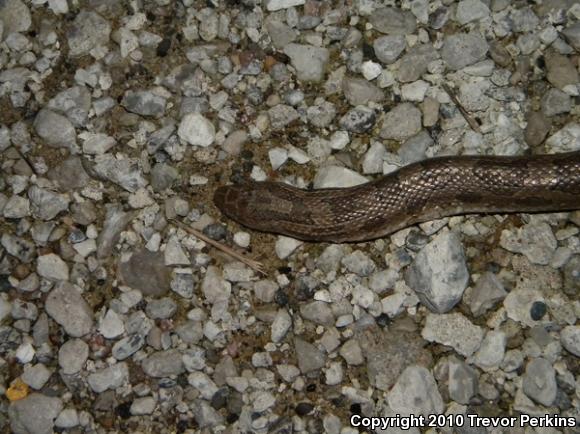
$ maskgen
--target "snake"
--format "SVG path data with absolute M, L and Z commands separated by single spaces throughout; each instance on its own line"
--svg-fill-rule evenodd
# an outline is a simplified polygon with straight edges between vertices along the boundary
M 269 181 L 248 181 L 219 187 L 215 190 L 213 200 L 218 209 L 227 217 L 250 229 L 283 235 L 305 241 L 338 243 L 359 242 L 380 238 L 412 225 L 455 215 L 554 212 L 580 210 L 580 151 L 564 153 L 518 156 L 488 156 L 476 155 L 440 156 L 409 164 L 367 183 L 346 188 L 301 189 L 285 183 Z

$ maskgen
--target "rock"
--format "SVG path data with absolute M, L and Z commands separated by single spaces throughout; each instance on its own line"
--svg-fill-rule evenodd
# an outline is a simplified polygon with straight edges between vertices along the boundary
M 129 370 L 127 364 L 124 362 L 120 362 L 90 374 L 87 378 L 87 381 L 94 393 L 101 393 L 107 390 L 114 390 L 117 388 L 122 386 L 129 381 Z
M 303 242 L 299 240 L 292 238 L 283 236 L 279 236 L 276 241 L 275 246 L 275 251 L 277 256 L 281 259 L 285 259 L 291 255 L 297 248 L 303 244 Z
M 292 325 L 292 319 L 286 309 L 279 309 L 272 323 L 271 328 L 271 340 L 276 343 L 281 342 L 284 338 Z
M 556 374 L 552 364 L 546 359 L 540 357 L 532 360 L 527 364 L 525 372 L 523 376 L 522 389 L 525 394 L 534 401 L 547 407 L 551 406 L 556 398 L 558 389 L 556 381 Z
M 315 371 L 323 367 L 326 362 L 326 358 L 322 352 L 314 345 L 299 338 L 295 338 L 294 343 L 297 360 L 300 371 L 304 374 Z
M 164 115 L 166 107 L 166 99 L 148 90 L 136 90 L 138 91 L 127 90 L 124 95 L 121 104 L 130 112 L 138 114 L 142 116 L 149 116 L 158 118 Z
M 421 334 L 424 339 L 452 347 L 461 355 L 468 357 L 478 350 L 483 339 L 484 332 L 480 327 L 473 324 L 466 318 L 459 313 L 443 314 L 442 315 L 429 313 L 426 322 Z
M 552 53 L 546 56 L 547 79 L 551 84 L 560 89 L 565 89 L 563 88 L 569 85 L 576 85 L 580 80 L 579 75 L 577 70 L 568 57 L 558 54 Z
M 133 401 L 131 405 L 130 410 L 131 415 L 138 416 L 147 415 L 152 414 L 158 402 L 152 396 L 146 396 L 148 397 L 138 398 Z
M 355 251 L 343 257 L 341 263 L 346 267 L 349 272 L 354 273 L 360 276 L 368 276 L 372 274 L 376 269 L 376 265 L 373 260 L 360 250 L 355 250 Z
M 458 70 L 482 60 L 485 56 L 488 50 L 488 43 L 482 35 L 475 33 L 467 33 L 469 34 L 458 33 L 446 37 L 441 52 L 442 58 L 450 69 L 454 70 Z
M 46 144 L 54 148 L 67 148 L 72 150 L 76 145 L 76 132 L 74 127 L 67 117 L 48 109 L 43 109 L 38 112 L 35 118 L 33 125 L 36 133 L 39 137 L 43 139 Z
M 383 64 L 388 65 L 394 63 L 406 47 L 406 38 L 402 35 L 387 35 L 375 39 L 373 43 L 373 48 L 376 56 Z
M 266 19 L 265 23 L 267 32 L 272 40 L 272 43 L 276 49 L 280 50 L 289 44 L 295 41 L 298 35 L 298 32 L 280 21 L 273 19 Z
M 375 124 L 376 120 L 376 113 L 371 109 L 362 105 L 349 110 L 339 121 L 340 127 L 347 131 L 360 134 L 364 133 L 371 130 Z
M 366 104 L 371 101 L 376 102 L 381 102 L 384 98 L 384 93 L 374 85 L 363 79 L 355 78 L 345 78 L 343 81 L 343 91 L 345 96 L 351 105 L 356 106 Z
M 52 371 L 47 368 L 44 364 L 38 362 L 38 364 L 26 366 L 21 377 L 23 382 L 30 386 L 32 388 L 36 390 L 42 389 L 52 374 Z
M 573 24 L 566 27 L 562 32 L 564 36 L 571 46 L 572 45 L 580 53 L 580 21 Z
M 291 8 L 297 6 L 303 5 L 305 2 L 305 0 L 266 0 L 266 7 L 268 11 L 274 11 Z
M 527 144 L 533 147 L 540 145 L 544 140 L 549 132 L 551 128 L 551 120 L 546 117 L 540 112 L 532 111 L 528 113 L 527 119 L 527 123 L 526 128 L 524 133 L 524 137 Z
M 79 372 L 84 366 L 89 354 L 89 347 L 83 340 L 74 338 L 66 341 L 60 348 L 58 354 L 58 363 L 65 375 L 73 375 Z
M 427 416 L 430 414 L 439 414 L 443 412 L 444 406 L 442 398 L 437 388 L 437 385 L 430 371 L 421 366 L 408 366 L 403 372 L 391 390 L 387 395 L 389 406 L 395 413 L 405 415 L 420 415 Z
M 74 408 L 68 408 L 61 411 L 59 415 L 55 421 L 55 427 L 60 428 L 68 429 L 73 428 L 79 425 L 79 418 L 77 410 Z
M 194 146 L 207 147 L 213 143 L 216 135 L 215 128 L 212 122 L 207 119 L 199 113 L 188 113 L 182 118 L 177 132 L 179 137 L 184 141 Z
M 510 13 L 510 17 L 512 22 L 512 28 L 514 32 L 518 33 L 522 33 L 534 31 L 539 23 L 539 19 L 535 14 L 530 7 L 524 7 L 519 9 L 515 9 Z
M 323 80 L 326 67 L 329 61 L 329 53 L 328 49 L 314 46 L 291 43 L 284 48 L 284 53 L 289 56 L 292 64 L 296 70 L 298 80 L 305 82 L 313 81 L 316 82 Z
M 418 253 L 414 261 L 408 269 L 405 275 L 405 281 L 417 294 L 423 304 L 433 311 L 439 313 L 444 313 L 449 311 L 460 301 L 469 280 L 469 273 L 467 269 L 465 254 L 459 238 L 452 232 L 446 231 L 438 235 Z
M 58 256 L 53 253 L 39 256 L 37 260 L 37 273 L 44 278 L 55 281 L 64 281 L 69 279 L 69 269 L 67 264 Z
M 549 117 L 564 113 L 570 112 L 572 106 L 571 103 L 571 99 L 569 95 L 557 89 L 552 88 L 547 91 L 544 95 L 541 102 L 542 106 L 542 111 L 544 115 Z
M 141 188 L 145 187 L 147 183 L 140 167 L 140 160 L 136 158 L 126 158 L 118 159 L 109 154 L 95 156 L 95 164 L 93 167 L 94 172 L 99 176 L 120 186 L 129 192 L 134 193 Z
M 327 188 L 342 188 L 349 187 L 366 183 L 369 180 L 358 173 L 344 167 L 332 166 L 324 166 L 319 169 L 314 179 L 313 183 L 314 189 Z
M 297 111 L 292 107 L 287 105 L 282 104 L 278 104 L 268 110 L 268 114 L 270 121 L 270 125 L 273 130 L 283 130 L 286 126 L 299 119 L 299 115 Z
M 31 14 L 27 5 L 20 0 L 5 0 L 0 3 L 0 22 L 3 26 L 3 32 L 0 33 L 0 38 L 3 39 L 15 32 L 27 32 L 32 24 Z
M 373 174 L 382 173 L 383 159 L 386 154 L 386 150 L 384 146 L 381 142 L 377 141 L 370 146 L 363 159 L 362 166 L 364 174 Z
M 380 133 L 381 138 L 385 139 L 404 140 L 418 133 L 421 129 L 421 112 L 412 103 L 402 103 L 393 108 L 385 115 Z
M 576 123 L 572 121 L 567 124 L 547 139 L 546 145 L 553 153 L 561 153 L 580 150 L 580 123 Z
M 33 216 L 43 220 L 52 220 L 60 213 L 67 210 L 70 200 L 68 195 L 55 193 L 49 190 L 43 189 L 33 185 L 29 188 L 28 193 L 31 203 L 31 208 Z
M 448 363 L 449 375 L 448 383 L 449 397 L 459 404 L 468 405 L 473 396 L 477 395 L 478 389 L 478 376 L 476 371 L 471 367 L 462 361 L 454 357 L 450 357 Z
M 308 122 L 315 126 L 320 128 L 324 128 L 329 126 L 336 115 L 336 108 L 334 104 L 328 101 L 323 101 L 323 102 L 310 106 L 307 110 Z
M 46 299 L 45 308 L 48 315 L 59 324 L 63 327 L 65 332 L 72 337 L 81 337 L 92 331 L 93 321 L 93 314 L 92 310 L 81 294 L 80 289 L 74 285 L 68 282 L 60 282 L 56 286 L 50 293 Z
M 576 325 L 568 326 L 563 329 L 560 336 L 561 342 L 564 348 L 571 353 L 577 357 L 580 357 L 580 326 Z
M 532 222 L 518 229 L 515 234 L 506 229 L 501 232 L 500 245 L 508 251 L 524 254 L 532 263 L 542 265 L 547 265 L 553 256 L 558 244 L 550 226 L 544 222 Z
M 82 10 L 75 18 L 67 32 L 67 37 L 69 49 L 69 55 L 75 57 L 89 54 L 92 49 L 108 43 L 111 31 L 111 27 L 108 21 L 95 12 L 91 11 Z
M 202 399 L 196 399 L 190 406 L 197 426 L 201 429 L 223 424 L 223 416 L 214 409 L 212 407 L 210 403 Z
M 24 263 L 28 263 L 32 261 L 36 256 L 36 251 L 34 243 L 23 238 L 17 237 L 13 235 L 8 233 L 4 233 L 0 239 L 0 243 L 7 253 L 15 257 L 20 261 Z
M 182 361 L 182 354 L 177 350 L 171 349 L 169 350 L 156 352 L 152 354 L 143 361 L 142 364 L 143 371 L 148 375 L 155 378 L 167 377 L 173 375 L 179 375 L 185 371 L 185 368 Z
M 374 11 L 374 13 L 369 17 L 369 21 L 375 29 L 384 34 L 397 35 L 406 35 L 414 33 L 416 29 L 416 20 L 410 11 L 404 11 L 398 8 L 392 7 L 384 7 Z
M 80 159 L 75 156 L 71 156 L 60 164 L 56 166 L 49 172 L 48 177 L 58 184 L 60 191 L 70 191 L 83 188 L 88 185 L 90 178 L 84 168 Z M 66 201 L 68 205 L 68 198 L 59 195 L 58 201 Z
M 325 302 L 321 301 L 314 301 L 300 306 L 300 314 L 303 319 L 325 326 L 331 326 L 335 323 L 335 318 L 331 308 L 329 304 Z
M 507 340 L 504 332 L 491 330 L 487 332 L 487 333 L 481 344 L 481 346 L 475 354 L 473 358 L 475 364 L 484 370 L 497 370 L 502 362 L 505 354 L 505 349 Z
M 26 398 L 12 402 L 8 409 L 8 413 L 12 433 L 17 434 L 52 434 L 54 427 L 54 421 L 62 410 L 63 404 L 60 398 L 56 397 L 51 397 L 38 393 L 32 393 Z
M 169 290 L 171 281 L 170 269 L 165 265 L 164 254 L 160 252 L 151 252 L 145 249 L 134 253 L 128 261 L 119 264 L 120 277 L 124 283 L 132 288 L 140 290 L 144 295 L 159 296 L 166 294 Z
M 399 67 L 397 73 L 397 77 L 399 81 L 404 83 L 416 81 L 427 71 L 429 64 L 438 58 L 438 52 L 431 44 L 423 44 L 421 45 L 417 45 L 408 51 L 399 62 Z
M 530 327 L 537 325 L 537 322 L 531 316 L 532 306 L 536 303 L 542 303 L 545 301 L 542 294 L 538 291 L 525 288 L 517 288 L 509 293 L 504 300 L 503 304 L 507 314 L 508 318 L 521 323 Z
M 472 313 L 476 316 L 482 315 L 485 313 L 495 305 L 504 299 L 507 295 L 503 285 L 496 275 L 490 272 L 486 272 L 479 277 L 474 287 L 469 301 L 469 305 Z
M 80 127 L 85 126 L 91 107 L 91 92 L 84 86 L 73 86 L 60 92 L 49 101 L 47 105 L 47 108 L 61 113 L 65 115 L 75 127 Z
M 120 205 L 109 205 L 107 209 L 104 225 L 97 239 L 97 257 L 101 259 L 108 257 L 112 252 L 119 239 L 121 233 L 133 218 L 133 213 L 125 213 Z
M 435 143 L 427 131 L 422 131 L 411 137 L 402 144 L 398 151 L 398 154 L 401 160 L 405 164 L 409 164 L 427 159 L 427 150 Z
M 401 89 L 401 93 L 404 100 L 409 101 L 420 102 L 424 99 L 428 89 L 429 89 L 430 85 L 426 82 L 422 80 L 420 80 L 404 85 Z
M 113 357 L 117 360 L 124 360 L 126 359 L 141 349 L 145 343 L 145 339 L 142 335 L 138 334 L 133 334 L 122 339 L 118 341 L 113 345 L 111 353 Z
M 30 204 L 29 200 L 23 197 L 16 195 L 11 196 L 5 204 L 2 211 L 5 218 L 18 219 L 25 217 L 30 215 Z
M 343 344 L 339 351 L 340 356 L 345 360 L 348 365 L 359 365 L 363 364 L 365 360 L 360 346 L 356 339 L 350 339 Z
M 464 25 L 470 22 L 475 21 L 489 17 L 490 11 L 487 5 L 479 0 L 461 0 L 457 6 L 456 16 L 456 20 L 460 25 Z

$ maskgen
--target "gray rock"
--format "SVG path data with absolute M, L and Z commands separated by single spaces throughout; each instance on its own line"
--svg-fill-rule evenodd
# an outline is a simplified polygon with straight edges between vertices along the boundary
M 68 280 L 69 276 L 69 272 L 68 265 L 60 257 L 53 253 L 49 253 L 38 257 L 37 262 L 37 272 L 40 276 L 52 281 L 61 281 Z
M 580 150 L 580 124 L 573 121 L 567 124 L 546 140 L 547 147 L 553 152 L 559 153 Z
M 376 122 L 376 113 L 371 109 L 362 105 L 351 109 L 340 119 L 339 124 L 342 129 L 355 133 L 361 134 L 371 130 Z
M 271 340 L 276 343 L 282 341 L 291 327 L 292 325 L 292 319 L 290 315 L 286 309 L 279 309 L 272 323 L 271 328 Z
M 157 403 L 156 399 L 150 396 L 138 398 L 133 401 L 130 408 L 130 413 L 135 416 L 147 415 L 152 414 L 156 407 Z
M 570 45 L 572 45 L 576 50 L 580 52 L 580 21 L 568 26 L 562 31 L 562 33 Z
M 169 188 L 171 188 L 174 183 L 179 177 L 179 172 L 175 168 L 168 164 L 163 163 L 159 163 L 154 166 L 151 172 L 151 186 L 155 192 L 161 192 Z
M 580 326 L 576 325 L 572 325 L 564 328 L 561 333 L 560 337 L 563 347 L 568 351 L 573 354 L 577 357 L 580 357 Z
M 12 402 L 8 410 L 8 414 L 12 433 L 17 434 L 53 434 L 54 421 L 62 410 L 63 404 L 60 398 L 46 396 L 39 393 L 33 393 L 23 399 Z
M 563 92 L 558 89 L 550 88 L 544 95 L 541 102 L 542 106 L 542 111 L 544 115 L 549 117 L 564 113 L 570 112 L 572 106 L 571 99 L 569 95 Z
M 339 352 L 340 356 L 345 360 L 348 365 L 362 365 L 365 360 L 362 350 L 357 339 L 350 339 L 341 346 Z
M 474 363 L 484 370 L 497 370 L 502 362 L 505 354 L 505 350 L 507 339 L 505 333 L 501 331 L 490 330 L 487 333 L 481 344 L 481 346 L 474 356 Z
M 298 36 L 298 32 L 285 24 L 279 21 L 272 19 L 266 19 L 265 26 L 274 46 L 275 47 L 280 50 L 289 44 L 295 41 Z
M 320 128 L 324 128 L 328 126 L 332 121 L 336 115 L 336 108 L 334 104 L 328 101 L 324 101 L 320 103 L 309 107 L 308 106 L 307 113 L 308 122 L 315 126 Z
M 522 389 L 527 396 L 536 402 L 545 406 L 551 406 L 556 398 L 558 389 L 556 381 L 556 374 L 552 364 L 546 359 L 540 357 L 532 360 L 527 364 L 525 372 L 523 376 Z
M 166 377 L 183 373 L 185 369 L 182 359 L 182 355 L 178 350 L 170 349 L 171 350 L 162 351 L 153 353 L 142 362 L 142 367 L 144 372 L 151 377 L 158 378 Z
M 427 156 L 426 151 L 435 143 L 427 131 L 422 131 L 411 137 L 402 144 L 398 151 L 398 155 L 403 163 L 408 164 L 424 160 Z
M 450 357 L 448 363 L 449 374 L 448 385 L 449 397 L 456 402 L 460 404 L 467 405 L 470 401 L 478 392 L 478 376 L 476 371 L 471 367 L 462 361 L 454 357 Z
M 334 324 L 335 318 L 331 308 L 328 303 L 321 301 L 313 301 L 309 303 L 300 306 L 300 315 L 305 319 L 324 326 L 330 326 Z
M 323 352 L 319 350 L 316 346 L 299 338 L 295 338 L 294 343 L 297 360 L 300 371 L 304 374 L 315 371 L 323 367 L 326 362 L 326 358 Z
M 90 374 L 87 378 L 87 381 L 94 393 L 101 393 L 107 390 L 113 390 L 123 385 L 129 381 L 129 370 L 127 364 L 124 362 L 120 362 Z
M 482 328 L 473 324 L 465 317 L 459 313 L 443 314 L 433 314 L 429 313 L 427 317 L 426 322 L 421 334 L 423 338 L 431 342 L 436 342 L 453 348 L 460 354 L 466 357 L 471 356 L 480 346 L 484 336 L 484 332 Z
M 484 59 L 489 47 L 487 42 L 483 36 L 477 33 L 461 34 L 447 35 L 441 53 L 442 58 L 450 69 L 454 70 L 458 70 Z
M 268 114 L 270 121 L 270 125 L 273 130 L 279 130 L 284 129 L 288 125 L 295 121 L 299 118 L 298 112 L 292 107 L 288 105 L 282 104 L 278 104 L 268 110 Z
M 0 3 L 0 22 L 3 26 L 3 32 L 0 33 L 0 37 L 4 39 L 11 34 L 15 32 L 27 32 L 32 24 L 31 14 L 27 5 L 20 0 L 5 0 Z
M 29 200 L 23 197 L 17 195 L 13 195 L 6 202 L 3 208 L 3 213 L 4 217 L 8 218 L 17 219 L 25 217 L 30 215 L 30 204 Z
M 121 278 L 124 283 L 132 288 L 140 290 L 144 295 L 159 296 L 168 292 L 170 288 L 171 277 L 169 268 L 165 265 L 163 252 L 151 252 L 144 249 L 134 253 L 128 261 L 120 263 L 119 268 Z
M 90 182 L 90 177 L 86 172 L 79 157 L 75 156 L 71 156 L 60 164 L 51 169 L 48 174 L 48 178 L 54 181 L 58 184 L 60 191 L 69 191 L 85 187 Z
M 554 53 L 546 56 L 547 80 L 557 88 L 562 89 L 568 85 L 576 85 L 580 80 L 578 72 L 576 68 L 567 56 Z
M 152 319 L 167 319 L 172 317 L 176 313 L 177 309 L 177 304 L 170 297 L 165 297 L 157 300 L 152 300 L 147 304 L 146 309 L 147 316 Z
M 524 254 L 533 264 L 545 265 L 549 264 L 558 246 L 557 241 L 550 226 L 546 222 L 534 221 L 518 229 L 513 233 L 507 230 L 502 231 L 500 239 L 500 245 L 505 249 L 509 251 Z
M 208 401 L 201 399 L 197 399 L 193 401 L 190 407 L 198 427 L 201 429 L 223 424 L 223 416 L 214 409 Z
M 48 369 L 43 363 L 38 363 L 34 365 L 29 365 L 25 367 L 23 373 L 21 377 L 23 382 L 27 384 L 32 388 L 36 390 L 40 390 L 46 383 L 49 379 L 52 374 L 52 371 Z
M 380 134 L 381 138 L 385 139 L 404 140 L 418 133 L 421 129 L 421 112 L 412 103 L 403 103 L 398 105 L 385 114 Z
M 36 116 L 33 125 L 36 133 L 49 146 L 56 148 L 64 148 L 73 149 L 76 145 L 76 132 L 71 122 L 65 116 L 48 109 L 41 109 Z
M 77 127 L 85 126 L 91 107 L 91 93 L 85 86 L 74 86 L 60 92 L 48 102 L 47 107 L 48 108 L 66 115 L 73 125 Z
M 430 63 L 438 58 L 438 52 L 431 44 L 423 44 L 421 45 L 417 45 L 408 51 L 401 59 L 399 63 L 399 67 L 397 73 L 397 77 L 399 81 L 404 83 L 417 81 L 427 70 Z
M 140 167 L 140 160 L 136 158 L 128 158 L 118 159 L 110 154 L 104 154 L 95 157 L 95 164 L 93 169 L 97 175 L 120 186 L 129 192 L 133 193 L 147 184 Z
M 326 67 L 329 61 L 329 53 L 328 49 L 314 46 L 291 43 L 284 47 L 284 53 L 289 56 L 293 67 L 295 68 L 298 80 L 305 82 L 313 81 L 316 82 L 323 80 Z
M 461 0 L 457 6 L 456 15 L 456 20 L 460 25 L 464 25 L 470 22 L 475 21 L 489 17 L 490 11 L 487 5 L 479 0 Z
M 446 231 L 438 235 L 418 253 L 414 261 L 405 274 L 405 282 L 416 292 L 422 303 L 435 312 L 444 313 L 450 310 L 460 301 L 469 279 L 469 273 L 467 269 L 465 254 L 459 238 L 452 232 Z
M 374 52 L 377 57 L 382 63 L 387 65 L 395 62 L 406 47 L 406 38 L 402 35 L 387 35 L 375 39 L 373 43 Z
M 58 354 L 58 363 L 65 375 L 73 375 L 80 371 L 83 367 L 89 355 L 89 347 L 82 339 L 68 339 L 60 348 Z
M 439 392 L 434 378 L 430 371 L 421 366 L 408 366 L 403 372 L 391 390 L 387 395 L 389 406 L 395 413 L 408 415 L 410 414 L 426 416 L 430 414 L 439 414 L 443 412 L 444 406 L 442 398 Z
M 81 337 L 92 331 L 93 323 L 93 311 L 84 299 L 79 289 L 74 285 L 68 282 L 60 282 L 56 286 L 50 293 L 46 299 L 45 308 L 48 315 L 64 328 L 65 332 L 72 337 Z
M 510 14 L 512 24 L 512 28 L 514 32 L 519 33 L 530 32 L 536 29 L 540 21 L 530 7 L 525 7 L 518 9 L 514 9 Z
M 20 261 L 24 263 L 28 263 L 32 261 L 36 255 L 35 244 L 23 238 L 18 237 L 8 233 L 4 233 L 0 239 L 0 243 L 7 253 L 15 257 Z
M 363 174 L 373 174 L 382 173 L 383 165 L 383 160 L 386 154 L 386 150 L 384 145 L 381 142 L 377 141 L 370 146 L 368 150 L 365 154 L 362 163 Z
M 79 425 L 79 416 L 77 410 L 74 408 L 67 408 L 62 410 L 59 415 L 55 421 L 55 427 L 60 428 L 68 429 L 73 428 Z
M 70 200 L 68 195 L 64 194 L 60 194 L 32 185 L 27 192 L 31 202 L 31 208 L 33 216 L 43 220 L 52 220 L 60 213 L 68 209 L 68 207 Z
M 528 113 L 527 119 L 527 123 L 526 128 L 524 133 L 524 137 L 527 144 L 533 147 L 540 145 L 544 140 L 549 132 L 551 128 L 551 120 L 549 119 L 540 112 L 533 111 Z
M 356 274 L 363 277 L 371 275 L 376 269 L 376 265 L 373 260 L 360 250 L 355 250 L 355 251 L 343 257 L 342 264 L 346 267 L 349 272 Z
M 82 10 L 75 18 L 71 26 L 67 32 L 67 37 L 69 49 L 69 55 L 75 57 L 88 54 L 94 48 L 103 45 L 107 45 L 111 31 L 111 27 L 108 21 L 95 12 L 91 11 Z
M 164 115 L 166 106 L 166 99 L 147 90 L 136 90 L 138 91 L 127 90 L 124 95 L 121 104 L 130 112 L 145 116 L 160 117 Z
M 473 289 L 469 302 L 470 309 L 474 316 L 479 316 L 485 313 L 495 305 L 503 300 L 507 295 L 503 285 L 496 275 L 490 272 L 486 272 L 479 277 Z
M 342 88 L 345 96 L 351 105 L 356 106 L 367 104 L 370 102 L 381 102 L 384 98 L 384 92 L 371 83 L 364 79 L 348 77 L 343 80 Z
M 101 259 L 108 257 L 112 252 L 119 239 L 121 233 L 133 218 L 133 213 L 125 213 L 120 205 L 108 205 L 105 220 L 103 227 L 97 239 L 97 257 Z
M 118 341 L 113 345 L 112 350 L 112 355 L 115 359 L 120 360 L 124 360 L 126 359 L 142 348 L 145 343 L 145 339 L 142 335 L 138 334 L 133 334 L 135 335 L 128 336 Z
M 408 11 L 404 11 L 398 8 L 390 7 L 385 7 L 376 10 L 369 16 L 369 21 L 375 29 L 384 34 L 399 35 L 405 35 L 414 33 L 416 29 L 416 20 L 412 13 Z

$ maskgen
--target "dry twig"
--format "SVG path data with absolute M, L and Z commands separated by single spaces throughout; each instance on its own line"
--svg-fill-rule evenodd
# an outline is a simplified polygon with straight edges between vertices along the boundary
M 445 83 L 443 83 L 442 86 L 453 102 L 458 108 L 462 115 L 473 130 L 477 132 L 481 132 L 479 125 L 475 119 L 471 116 L 463 106 L 452 89 Z
M 208 237 L 201 232 L 175 219 L 170 219 L 170 222 L 178 227 L 202 240 L 228 255 L 238 260 L 262 275 L 266 277 L 266 273 L 263 268 L 263 264 L 247 257 L 235 251 L 229 247 Z

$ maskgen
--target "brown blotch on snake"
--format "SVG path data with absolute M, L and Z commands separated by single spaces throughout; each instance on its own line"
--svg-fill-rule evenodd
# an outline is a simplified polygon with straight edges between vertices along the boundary
M 453 215 L 473 213 L 553 212 L 580 209 L 580 151 L 562 154 L 527 156 L 470 156 L 438 157 L 411 164 L 369 183 L 349 188 L 306 190 L 275 182 L 250 182 L 217 188 L 214 195 L 214 202 L 225 215 L 245 226 L 260 231 L 281 234 L 308 241 L 353 242 L 378 238 L 417 223 Z

